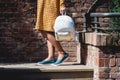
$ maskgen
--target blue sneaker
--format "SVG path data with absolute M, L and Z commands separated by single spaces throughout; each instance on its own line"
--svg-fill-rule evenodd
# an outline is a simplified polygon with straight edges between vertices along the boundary
M 51 60 L 45 60 L 37 62 L 38 65 L 45 64 L 55 63 L 54 62 L 56 61 L 53 59 L 49 59 Z
M 54 65 L 58 65 L 64 61 L 68 56 L 69 56 L 66 52 L 62 58 L 57 60 L 54 64 Z

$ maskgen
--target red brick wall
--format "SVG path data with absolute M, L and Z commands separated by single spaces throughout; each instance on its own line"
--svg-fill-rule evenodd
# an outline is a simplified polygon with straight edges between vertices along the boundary
M 0 39 L 0 54 L 1 52 L 0 58 L 0 62 L 35 62 L 44 58 L 47 56 L 47 51 L 46 42 L 39 34 L 34 32 L 33 29 L 35 25 L 36 19 L 36 0 L 0 0 Z M 88 11 L 89 7 L 93 4 L 94 0 L 64 0 L 66 1 L 67 13 L 68 15 L 72 16 L 75 21 L 75 27 L 77 31 L 81 31 L 83 26 L 83 22 L 85 21 L 84 16 L 84 14 Z M 66 51 L 70 54 L 70 58 L 66 61 L 76 61 L 76 48 L 77 44 L 74 42 L 61 42 L 61 43 L 65 50 Z M 96 7 L 95 11 L 98 11 L 107 12 L 107 8 L 106 10 L 107 5 L 100 2 L 98 6 L 99 7 Z
M 107 35 L 103 33 L 96 33 L 92 32 L 94 33 L 85 33 L 86 37 L 82 42 L 81 49 L 82 53 L 81 51 L 82 56 L 81 54 L 82 58 L 81 56 L 82 63 L 88 66 L 90 66 L 94 68 L 94 80 L 119 80 L 120 78 L 120 69 L 119 71 L 120 65 L 120 50 L 119 46 L 109 46 L 106 44 L 105 43 L 106 43 L 105 38 L 106 40 L 105 35 L 107 38 L 107 36 L 109 37 L 107 33 Z M 110 40 L 110 39 L 111 38 L 107 39 Z M 83 32 L 82 34 L 84 35 Z M 92 40 L 92 44 L 91 42 Z M 90 38 L 87 38 L 88 37 Z M 104 46 L 103 44 L 104 43 Z
M 1 0 L 0 3 L 0 32 L 1 30 L 0 37 L 0 46 L 1 50 L 0 51 L 1 55 L 0 58 L 0 62 L 14 62 L 19 61 L 17 62 L 25 61 L 30 62 L 39 60 L 45 58 L 47 55 L 46 41 L 43 38 L 33 31 L 34 25 L 35 27 L 36 17 L 36 0 Z M 76 30 L 78 31 L 82 30 L 82 26 L 84 21 L 84 13 L 87 12 L 88 9 L 94 1 L 90 0 L 81 0 L 83 1 L 75 0 L 66 0 L 67 11 L 67 15 L 68 14 L 73 17 L 76 23 Z M 76 58 L 76 46 L 75 42 L 62 42 L 62 45 L 67 52 L 70 53 L 71 57 L 70 59 L 69 57 L 69 61 L 76 61 L 75 56 Z
M 41 60 L 47 56 L 47 51 L 46 42 L 43 37 L 41 37 L 39 33 L 35 33 L 33 30 L 34 26 L 35 26 L 36 18 L 36 0 L 0 0 L 0 35 L 0 62 L 35 62 L 39 60 Z M 76 44 L 73 42 L 65 43 L 67 42 L 61 42 L 62 45 L 66 51 L 70 53 L 70 57 L 72 57 L 67 60 L 70 61 L 76 61 L 76 54 L 75 56 L 76 50 Z
M 46 54 L 47 52 L 46 43 L 44 39 L 40 36 L 38 36 L 38 34 L 33 31 L 33 28 L 35 24 L 36 18 L 36 0 L 0 0 L 0 34 L 0 62 L 30 62 L 35 61 L 39 59 L 43 59 L 47 54 Z
M 34 32 L 33 29 L 35 25 L 36 19 L 36 0 L 0 0 L 0 55 L 0 62 L 35 62 L 39 60 L 41 60 L 47 56 L 47 51 L 46 42 L 43 37 L 40 36 L 40 34 Z M 93 67 L 94 69 L 94 79 L 97 80 L 119 80 L 120 78 L 120 51 L 119 47 L 107 47 L 109 46 L 103 47 L 97 47 L 92 45 L 84 44 L 81 43 L 81 59 L 82 63 Z M 83 22 L 85 22 L 85 18 L 84 15 L 88 10 L 95 0 L 66 0 L 67 12 L 68 15 L 72 16 L 75 21 L 75 27 L 77 31 L 82 31 L 83 29 Z M 65 50 L 66 51 L 70 54 L 70 58 L 66 61 L 76 61 L 76 48 L 77 44 L 74 42 L 61 42 L 61 43 Z M 93 12 L 108 12 L 108 5 L 109 7 L 107 0 L 98 0 L 100 1 L 94 9 Z M 82 39 L 82 37 L 79 38 Z

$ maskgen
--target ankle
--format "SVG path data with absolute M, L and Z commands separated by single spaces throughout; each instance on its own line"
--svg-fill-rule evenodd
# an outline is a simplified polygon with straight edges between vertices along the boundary
M 53 57 L 48 57 L 44 60 L 48 60 L 55 59 Z
M 64 56 L 64 52 L 58 52 L 58 59 L 62 58 Z
M 59 51 L 58 54 L 64 55 L 66 53 L 63 51 Z

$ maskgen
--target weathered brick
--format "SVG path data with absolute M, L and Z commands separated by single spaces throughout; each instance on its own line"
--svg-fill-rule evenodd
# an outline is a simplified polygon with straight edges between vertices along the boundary
M 110 69 L 107 67 L 100 67 L 99 70 L 99 72 L 108 73 L 109 73 Z
M 110 69 L 110 73 L 114 73 L 119 72 L 119 67 L 111 67 Z
M 109 65 L 109 59 L 107 58 L 100 58 L 99 61 L 99 67 L 108 67 Z
M 117 58 L 120 58 L 120 53 L 117 53 L 115 54 Z
M 115 66 L 116 64 L 116 59 L 114 58 L 110 58 L 109 66 Z
M 100 80 L 101 79 L 105 79 L 109 78 L 109 74 L 107 73 L 100 72 L 99 75 Z
M 120 66 L 120 58 L 117 58 L 116 61 L 116 66 Z
M 120 73 L 118 72 L 114 73 L 112 73 L 110 74 L 111 78 L 120 79 Z

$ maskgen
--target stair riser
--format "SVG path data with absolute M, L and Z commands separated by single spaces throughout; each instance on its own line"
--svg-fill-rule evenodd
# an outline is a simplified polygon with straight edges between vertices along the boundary
M 11 72 L 7 73 L 6 71 L 6 73 L 2 73 L 0 74 L 3 79 L 4 80 L 93 80 L 93 72 L 91 71 L 85 71 L 87 72 L 83 71 L 85 72 L 48 72 L 34 73 L 25 73 L 19 72 L 21 73 L 18 72 L 14 73 L 16 72 Z

